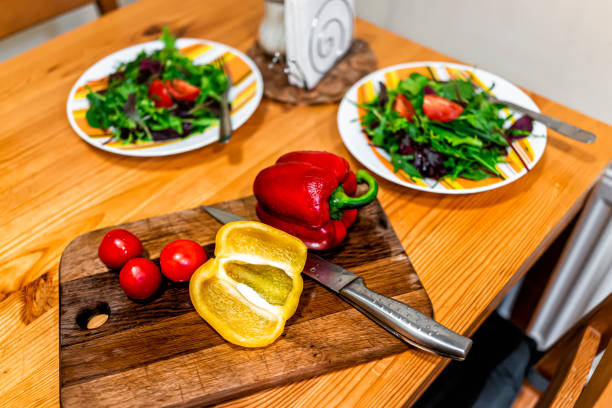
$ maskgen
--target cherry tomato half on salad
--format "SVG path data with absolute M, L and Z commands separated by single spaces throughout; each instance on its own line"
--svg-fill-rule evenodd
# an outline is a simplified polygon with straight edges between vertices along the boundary
M 173 101 L 168 90 L 164 84 L 160 79 L 156 79 L 149 85 L 148 95 L 151 100 L 154 101 L 156 107 L 170 107 L 173 105 Z
M 143 258 L 133 258 L 124 265 L 119 274 L 119 281 L 122 288 L 128 297 L 135 299 L 145 299 L 151 296 L 157 291 L 161 284 L 161 274 L 158 267 L 150 260 Z
M 423 110 L 425 114 L 429 119 L 442 122 L 448 122 L 454 120 L 464 111 L 462 106 L 448 99 L 432 94 L 426 94 L 424 97 L 423 106 Z
M 199 95 L 201 89 L 183 80 L 179 79 L 173 79 L 171 80 L 166 80 L 164 83 L 169 92 L 174 99 L 181 100 L 195 101 L 195 100 Z
M 135 235 L 128 231 L 123 229 L 113 229 L 105 234 L 98 248 L 98 255 L 101 261 L 109 268 L 118 269 L 125 265 L 130 259 L 140 257 L 142 253 L 143 249 L 141 241 Z
M 411 122 L 415 112 L 414 108 L 410 100 L 400 93 L 398 93 L 395 100 L 393 108 L 398 114 L 406 119 Z
M 201 246 L 196 242 L 189 240 L 176 240 L 165 246 L 160 255 L 160 262 L 162 273 L 170 280 L 176 282 L 185 282 L 189 280 L 194 272 L 207 260 L 207 255 Z

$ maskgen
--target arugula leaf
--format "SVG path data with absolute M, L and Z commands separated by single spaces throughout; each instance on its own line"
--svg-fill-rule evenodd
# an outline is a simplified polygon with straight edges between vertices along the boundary
M 476 137 L 462 137 L 448 130 L 438 127 L 434 125 L 430 125 L 430 129 L 437 135 L 444 139 L 448 143 L 452 146 L 457 146 L 463 144 L 479 147 L 483 147 L 483 142 Z
M 176 49 L 175 46 L 175 39 L 170 32 L 168 27 L 164 26 L 162 29 L 162 34 L 160 38 L 160 39 L 164 44 L 164 49 L 168 50 L 172 50 Z
M 488 178 L 492 175 L 480 169 L 467 169 L 461 172 L 461 177 L 477 181 Z
M 111 130 L 113 139 L 126 144 L 142 141 L 165 140 L 169 138 L 184 137 L 190 134 L 202 131 L 218 121 L 218 100 L 229 85 L 229 80 L 222 69 L 212 64 L 206 65 L 196 65 L 176 48 L 176 40 L 165 26 L 159 39 L 164 43 L 163 48 L 149 53 L 141 51 L 134 60 L 120 64 L 115 72 L 109 76 L 109 86 L 103 93 L 90 90 L 88 94 L 89 108 L 85 117 L 91 127 Z M 157 79 L 165 80 L 180 79 L 200 88 L 200 94 L 195 102 L 175 100 L 171 108 L 157 108 L 154 100 L 148 94 L 150 83 Z
M 131 93 L 128 97 L 123 109 L 125 114 L 127 118 L 134 122 L 138 124 L 146 134 L 149 141 L 153 139 L 150 131 L 148 127 L 142 119 L 136 105 L 137 99 L 136 93 Z
M 400 116 L 393 110 L 391 114 L 390 112 L 385 118 L 387 119 L 386 124 L 388 130 L 394 133 L 400 130 L 407 129 L 410 127 L 415 127 L 405 118 Z
M 401 169 L 410 177 L 410 179 L 414 181 L 416 179 L 421 178 L 421 175 L 411 162 L 412 162 L 414 156 L 410 155 L 404 156 L 398 153 L 391 154 L 391 162 L 394 168 L 395 173 L 396 172 Z
M 376 146 L 383 146 L 385 138 L 385 128 L 387 120 L 386 116 L 382 118 L 379 125 L 375 128 L 371 135 L 372 137 L 372 143 Z
M 416 73 L 412 73 L 409 77 L 404 80 L 399 82 L 398 86 L 398 90 L 403 93 L 407 93 L 411 95 L 416 95 L 420 93 L 428 82 L 429 80 L 426 76 Z
M 437 93 L 441 96 L 448 99 L 456 101 L 467 101 L 471 99 L 474 92 L 473 86 L 471 82 L 455 80 L 456 81 L 450 81 L 439 86 Z
M 505 162 L 509 142 L 503 136 L 508 120 L 507 115 L 503 114 L 504 105 L 490 103 L 484 92 L 475 92 L 472 82 L 455 80 L 444 82 L 433 81 L 418 73 L 414 73 L 407 78 L 399 82 L 396 89 L 387 89 L 388 102 L 380 103 L 378 97 L 371 102 L 359 105 L 367 111 L 361 119 L 361 125 L 370 138 L 373 144 L 386 150 L 390 155 L 395 171 L 403 170 L 412 177 L 423 177 L 423 173 L 432 178 L 446 177 L 450 179 L 461 177 L 473 180 L 480 180 L 494 176 L 502 176 L 496 166 Z M 424 113 L 422 107 L 425 84 L 440 96 L 457 101 L 465 107 L 459 118 L 448 122 L 431 121 Z M 411 121 L 401 117 L 393 110 L 393 103 L 399 92 L 408 97 L 416 112 Z M 519 130 L 513 136 L 522 137 L 524 132 Z
M 87 97 L 91 108 L 86 113 L 86 118 L 90 126 L 94 128 L 103 129 L 108 129 L 111 124 L 107 112 L 103 109 L 105 101 L 105 97 L 96 92 L 92 91 L 87 85 L 88 92 Z
M 210 126 L 219 122 L 219 118 L 199 118 L 191 121 L 192 125 L 195 127 L 206 127 Z

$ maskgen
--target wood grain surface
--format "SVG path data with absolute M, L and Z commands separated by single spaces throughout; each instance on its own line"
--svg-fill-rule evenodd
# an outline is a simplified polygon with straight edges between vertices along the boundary
M 100 151 L 80 140 L 69 126 L 64 105 L 71 87 L 84 70 L 101 58 L 127 46 L 157 38 L 164 23 L 176 34 L 223 42 L 244 52 L 254 43 L 264 4 L 255 0 L 183 0 L 180 4 L 159 0 L 140 0 L 0 64 L 0 89 L 7 97 L 0 99 L 0 389 L 0 401 L 7 406 L 57 406 L 59 402 L 59 343 L 58 270 L 60 255 L 74 237 L 96 229 L 250 195 L 254 174 L 285 152 L 300 149 L 323 149 L 345 156 L 355 168 L 361 167 L 343 146 L 336 125 L 337 105 L 293 107 L 266 100 L 226 146 L 213 145 L 177 156 L 144 159 L 123 157 Z M 584 145 L 549 131 L 548 148 L 536 168 L 518 181 L 493 191 L 467 196 L 446 196 L 409 190 L 380 180 L 380 201 L 422 281 L 441 323 L 460 333 L 470 335 L 578 211 L 589 191 L 612 156 L 612 127 L 531 92 L 527 91 L 544 113 L 594 132 L 599 138 L 593 145 Z M 224 404 L 235 407 L 397 407 L 414 402 L 448 361 L 413 349 L 403 353 L 256 393 Z M 448 57 L 358 19 L 355 36 L 366 39 L 376 55 L 379 67 L 414 61 L 453 61 Z
M 135 302 L 128 299 L 120 288 L 116 271 L 109 271 L 97 258 L 97 246 L 109 227 L 76 237 L 63 253 L 60 266 L 60 376 L 62 403 L 64 407 L 128 405 L 148 407 L 154 405 L 199 406 L 241 396 L 260 389 L 326 373 L 330 371 L 405 351 L 408 347 L 320 285 L 307 278 L 296 314 L 288 320 L 282 337 L 267 348 L 251 349 L 235 346 L 222 339 L 194 310 L 189 298 L 188 285 L 166 283 L 154 298 L 145 302 Z M 402 301 L 428 315 L 433 316 L 431 304 L 404 250 L 380 204 L 376 201 L 361 210 L 343 246 L 320 253 L 323 257 L 360 275 L 371 289 Z M 141 238 L 149 256 L 156 261 L 163 247 L 174 239 L 191 239 L 201 244 L 212 258 L 216 232 L 221 225 L 203 210 L 192 209 L 120 225 Z M 251 197 L 214 205 L 249 219 L 257 219 L 254 209 L 256 200 Z M 99 309 L 99 304 L 104 304 L 105 315 L 110 312 L 108 322 L 93 331 L 86 328 L 87 317 Z

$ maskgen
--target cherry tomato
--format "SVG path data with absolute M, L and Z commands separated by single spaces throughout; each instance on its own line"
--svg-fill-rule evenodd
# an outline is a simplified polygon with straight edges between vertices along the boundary
M 462 106 L 452 101 L 437 95 L 429 94 L 424 95 L 423 110 L 425 114 L 429 119 L 442 122 L 448 122 L 454 120 L 464 111 Z
M 201 89 L 183 80 L 179 79 L 173 79 L 171 80 L 166 80 L 164 83 L 169 92 L 174 99 L 181 100 L 195 101 L 195 100 L 199 95 Z
M 168 90 L 164 84 L 160 79 L 156 79 L 149 85 L 148 95 L 151 100 L 154 101 L 156 107 L 170 107 L 173 105 L 173 101 Z
M 153 295 L 161 285 L 161 274 L 158 267 L 150 260 L 143 258 L 135 258 L 130 260 L 124 265 L 119 274 L 119 281 L 122 288 L 128 297 L 135 299 L 145 299 Z
M 160 262 L 162 273 L 170 280 L 177 282 L 183 282 L 188 281 L 197 268 L 203 264 L 207 259 L 207 255 L 201 246 L 196 242 L 189 240 L 176 240 L 165 246 L 160 255 Z
M 409 121 L 412 121 L 415 111 L 413 106 L 409 99 L 399 92 L 394 102 L 393 109 L 401 116 L 405 118 Z
M 115 269 L 121 268 L 124 265 L 131 259 L 141 256 L 143 249 L 141 242 L 135 235 L 128 231 L 123 229 L 113 229 L 105 234 L 98 248 L 98 255 L 100 259 L 107 267 Z

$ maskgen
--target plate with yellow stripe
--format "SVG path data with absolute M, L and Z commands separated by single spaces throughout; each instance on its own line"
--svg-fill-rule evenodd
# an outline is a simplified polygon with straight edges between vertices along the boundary
M 341 101 L 337 117 L 338 128 L 344 143 L 353 156 L 374 173 L 394 183 L 418 190 L 448 194 L 467 194 L 481 192 L 501 187 L 514 181 L 528 173 L 537 163 L 543 155 L 546 144 L 546 126 L 534 121 L 532 133 L 527 137 L 513 141 L 512 147 L 508 147 L 505 162 L 497 165 L 497 169 L 502 176 L 493 176 L 477 181 L 461 178 L 442 177 L 438 179 L 411 177 L 401 170 L 395 171 L 388 153 L 381 148 L 374 146 L 367 135 L 362 131 L 361 118 L 366 111 L 358 105 L 374 100 L 379 91 L 379 83 L 383 82 L 389 89 L 395 89 L 400 81 L 416 72 L 439 81 L 456 80 L 472 80 L 475 84 L 489 92 L 501 100 L 509 101 L 536 112 L 540 111 L 532 99 L 515 85 L 505 79 L 481 69 L 463 65 L 443 62 L 413 62 L 387 67 L 370 74 L 354 84 Z M 512 112 L 505 108 L 502 113 L 508 117 Z M 509 123 L 515 121 L 511 116 Z
M 105 57 L 89 68 L 76 82 L 70 92 L 67 103 L 67 114 L 70 124 L 79 136 L 88 143 L 103 150 L 123 155 L 146 157 L 171 155 L 193 150 L 215 142 L 219 137 L 219 124 L 214 124 L 201 133 L 182 138 L 153 142 L 142 142 L 126 144 L 112 139 L 110 130 L 103 130 L 90 127 L 85 116 L 89 106 L 86 96 L 90 87 L 94 92 L 106 89 L 109 75 L 115 72 L 120 63 L 134 60 L 141 51 L 150 53 L 163 47 L 162 41 L 151 41 L 126 48 Z M 217 61 L 222 62 L 232 78 L 232 85 L 229 92 L 229 100 L 231 104 L 232 127 L 235 130 L 245 123 L 258 107 L 263 94 L 263 80 L 260 72 L 253 61 L 240 51 L 223 44 L 201 39 L 181 38 L 176 40 L 176 47 L 196 64 L 207 64 Z

